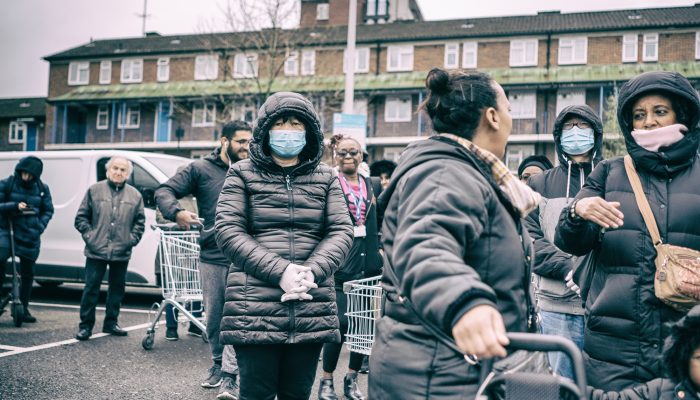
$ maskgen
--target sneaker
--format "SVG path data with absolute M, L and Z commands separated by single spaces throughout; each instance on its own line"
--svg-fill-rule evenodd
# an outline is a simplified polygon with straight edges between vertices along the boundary
M 197 327 L 197 325 L 190 323 L 189 326 L 187 333 L 188 335 L 198 337 L 202 337 L 202 330 Z
M 224 374 L 221 383 L 217 397 L 217 399 L 222 400 L 238 400 L 239 387 L 236 381 L 236 375 Z
M 358 375 L 355 371 L 355 373 L 348 373 L 344 378 L 344 395 L 347 400 L 364 400 L 364 396 L 359 389 L 358 383 L 357 381 Z
M 169 341 L 177 341 L 179 338 L 178 331 L 177 333 L 177 328 L 168 327 L 167 329 L 166 327 L 165 339 Z
M 214 388 L 220 386 L 222 381 L 221 372 L 221 365 L 215 364 L 208 370 L 208 376 L 205 381 L 201 383 L 201 386 L 205 388 Z
M 364 356 L 363 359 L 360 370 L 358 372 L 362 374 L 368 374 L 369 372 L 369 356 Z
M 321 379 L 320 386 L 319 384 L 318 400 L 338 400 L 338 397 L 334 390 L 333 379 Z

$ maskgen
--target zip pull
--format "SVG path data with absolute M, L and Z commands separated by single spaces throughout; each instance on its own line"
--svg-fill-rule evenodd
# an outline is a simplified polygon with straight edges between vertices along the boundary
M 286 186 L 288 191 L 292 191 L 291 183 L 290 181 L 290 177 L 288 174 L 286 177 L 285 175 Z

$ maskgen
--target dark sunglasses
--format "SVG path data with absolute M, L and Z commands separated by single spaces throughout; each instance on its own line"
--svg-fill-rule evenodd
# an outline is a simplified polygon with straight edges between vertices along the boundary
M 338 151 L 336 154 L 336 156 L 343 158 L 347 156 L 348 154 L 353 157 L 354 157 L 361 153 L 357 150 L 351 150 L 349 151 Z

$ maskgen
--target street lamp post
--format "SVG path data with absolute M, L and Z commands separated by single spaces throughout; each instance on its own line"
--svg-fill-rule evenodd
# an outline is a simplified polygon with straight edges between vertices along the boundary
M 347 48 L 345 58 L 345 88 L 343 110 L 344 113 L 349 114 L 353 114 L 354 94 L 354 86 L 355 54 L 357 7 L 357 0 L 349 0 L 349 14 L 347 40 Z

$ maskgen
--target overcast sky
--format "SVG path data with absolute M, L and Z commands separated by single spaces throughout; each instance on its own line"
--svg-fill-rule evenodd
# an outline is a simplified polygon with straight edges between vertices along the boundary
M 132 37 L 141 35 L 142 20 L 137 16 L 143 12 L 143 0 L 1 0 L 0 5 L 0 56 L 0 98 L 32 96 L 46 96 L 48 88 L 48 63 L 41 58 L 89 42 L 91 38 L 98 39 L 121 37 Z M 418 0 L 425 20 L 433 20 L 491 16 L 532 14 L 544 10 L 558 10 L 566 12 L 693 5 L 697 0 L 571 0 L 563 1 L 541 0 Z M 221 17 L 221 7 L 226 0 L 149 0 L 146 30 L 167 34 L 198 33 L 206 31 L 209 26 L 225 26 Z

